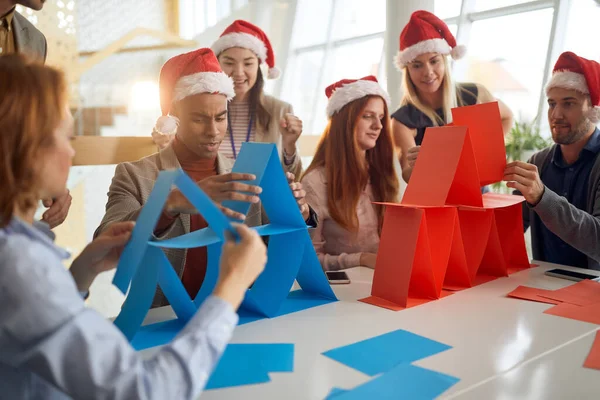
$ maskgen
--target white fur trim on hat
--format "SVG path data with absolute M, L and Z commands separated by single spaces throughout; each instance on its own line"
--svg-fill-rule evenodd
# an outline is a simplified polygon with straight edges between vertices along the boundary
M 587 117 L 592 123 L 597 124 L 600 120 L 600 106 L 595 106 L 590 108 L 587 112 Z
M 583 74 L 578 73 L 570 71 L 559 71 L 554 72 L 549 82 L 546 86 L 546 94 L 548 94 L 549 90 L 556 87 L 571 90 L 575 90 L 583 94 L 589 94 L 589 89 L 585 78 Z
M 173 102 L 179 101 L 189 96 L 202 93 L 217 93 L 225 95 L 229 101 L 235 96 L 234 87 L 232 79 L 222 72 L 200 72 L 180 78 L 175 85 Z
M 255 53 L 261 62 L 265 62 L 267 55 L 267 48 L 264 42 L 255 36 L 245 33 L 230 33 L 222 36 L 214 42 L 211 48 L 217 57 L 223 51 L 233 47 L 239 47 L 248 49 Z
M 277 67 L 273 66 L 275 67 L 269 68 L 268 73 L 267 75 L 268 79 L 278 79 L 281 74 L 281 70 Z
M 457 60 L 463 58 L 466 54 L 467 50 L 466 46 L 462 45 L 456 45 L 452 50 L 450 53 L 452 59 Z
M 401 70 L 410 62 L 420 55 L 426 53 L 438 53 L 446 55 L 451 53 L 452 49 L 445 39 L 437 38 L 435 39 L 430 39 L 422 41 L 401 51 L 400 50 L 394 58 L 394 63 L 397 69 Z M 464 55 L 464 50 L 458 49 L 456 54 L 460 56 Z
M 179 120 L 176 116 L 167 115 L 166 116 L 162 116 L 157 119 L 154 129 L 157 133 L 167 135 L 176 133 L 179 125 Z
M 373 95 L 382 97 L 386 103 L 389 110 L 391 101 L 388 94 L 377 82 L 364 80 L 359 80 L 345 85 L 335 90 L 330 97 L 328 102 L 326 111 L 329 118 L 334 114 L 342 109 L 346 105 L 351 102 L 366 96 Z

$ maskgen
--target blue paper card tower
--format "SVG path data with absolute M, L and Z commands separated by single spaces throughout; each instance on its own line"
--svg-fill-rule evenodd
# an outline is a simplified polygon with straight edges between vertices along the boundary
M 160 172 L 153 190 L 140 213 L 130 241 L 124 250 L 116 270 L 113 284 L 127 296 L 120 313 L 114 323 L 133 344 L 137 350 L 166 343 L 173 338 L 193 316 L 201 304 L 212 292 L 218 279 L 220 255 L 226 232 L 235 233 L 230 221 L 201 189 L 181 169 Z M 254 228 L 261 236 L 269 236 L 268 253 L 268 262 L 263 272 L 247 292 L 239 311 L 240 324 L 268 317 L 270 318 L 337 300 L 322 269 L 309 236 L 308 230 L 285 176 L 274 144 L 244 143 L 232 171 L 255 174 L 256 180 L 248 183 L 260 186 L 263 190 L 259 196 L 270 223 Z M 153 232 L 172 186 L 177 187 L 204 217 L 208 224 L 206 228 L 171 239 L 159 241 L 154 239 Z M 195 298 L 191 299 L 161 248 L 174 248 L 183 249 L 207 246 L 208 260 L 206 275 L 201 288 Z M 177 315 L 177 319 L 157 324 L 141 326 L 153 299 L 158 284 Z M 250 207 L 250 203 L 238 202 L 227 202 L 222 205 L 246 215 Z M 303 290 L 289 293 L 295 279 Z

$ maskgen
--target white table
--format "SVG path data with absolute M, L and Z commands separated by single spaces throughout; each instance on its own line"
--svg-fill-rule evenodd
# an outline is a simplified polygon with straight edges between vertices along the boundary
M 558 267 L 551 264 L 540 263 L 540 267 L 517 273 L 507 278 L 502 278 L 411 309 L 396 312 L 355 301 L 369 295 L 373 271 L 365 268 L 357 268 L 348 271 L 352 284 L 333 286 L 340 301 L 289 315 L 250 323 L 236 328 L 232 343 L 295 343 L 295 367 L 293 373 L 272 373 L 270 383 L 207 391 L 201 396 L 202 400 L 217 399 L 323 399 L 334 386 L 349 389 L 369 380 L 368 376 L 321 355 L 324 351 L 398 329 L 403 329 L 451 345 L 452 349 L 419 361 L 414 364 L 458 377 L 461 381 L 445 393 L 442 398 L 474 399 L 600 399 L 600 372 L 581 367 L 595 337 L 596 325 L 543 314 L 551 305 L 504 297 L 520 284 L 553 290 L 573 283 L 544 275 L 545 270 Z M 173 318 L 172 312 L 168 307 L 150 311 L 147 322 Z

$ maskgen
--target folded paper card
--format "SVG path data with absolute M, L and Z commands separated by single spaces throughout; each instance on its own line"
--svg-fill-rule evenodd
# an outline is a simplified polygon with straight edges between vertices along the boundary
M 420 149 L 417 162 L 412 172 L 410 182 L 406 189 L 402 202 L 403 204 L 429 206 L 462 205 L 482 206 L 481 193 L 475 158 L 468 128 L 459 126 L 428 128 Z
M 181 170 L 161 171 L 153 190 L 140 212 L 136 226 L 119 262 L 113 282 L 127 296 L 121 312 L 114 321 L 129 340 L 134 342 L 137 349 L 164 343 L 175 335 L 194 314 L 197 309 L 212 291 L 217 281 L 221 247 L 227 232 L 235 233 L 230 221 L 201 189 Z M 268 262 L 263 272 L 247 292 L 240 310 L 240 323 L 248 322 L 267 317 L 275 317 L 283 313 L 337 300 L 324 274 L 313 247 L 307 229 L 281 166 L 275 144 L 244 143 L 233 171 L 254 173 L 258 178 L 254 183 L 263 189 L 260 197 L 262 205 L 270 220 L 270 224 L 255 228 L 262 236 L 270 236 L 268 250 Z M 208 222 L 208 228 L 163 241 L 154 240 L 153 231 L 172 186 L 177 186 Z M 184 248 L 208 246 L 208 259 L 206 276 L 198 294 L 191 300 L 161 248 Z M 157 286 L 161 287 L 177 317 L 176 321 L 140 327 L 151 305 Z M 304 298 L 290 296 L 289 292 L 295 280 L 302 289 Z M 226 204 L 245 214 L 248 209 L 249 203 Z M 143 339 L 136 340 L 138 333 Z
M 501 181 L 506 163 L 502 126 L 497 102 L 453 109 L 454 122 L 451 126 L 428 128 L 401 204 L 385 203 L 384 220 L 370 297 L 360 300 L 367 303 L 394 310 L 398 310 L 443 297 L 446 293 L 441 289 L 458 290 L 471 287 L 530 267 L 523 234 L 522 207 L 524 197 L 489 193 L 482 196 L 479 185 Z
M 481 186 L 491 184 L 502 180 L 506 163 L 506 155 L 503 128 L 499 109 L 497 101 L 469 106 L 465 106 L 452 109 L 453 124 L 456 126 L 466 126 L 469 131 L 472 146 L 476 162 L 479 180 Z

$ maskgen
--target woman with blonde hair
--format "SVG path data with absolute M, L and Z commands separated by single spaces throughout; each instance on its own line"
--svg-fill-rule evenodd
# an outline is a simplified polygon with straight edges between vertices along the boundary
M 466 106 L 482 103 L 498 101 L 504 133 L 508 133 L 513 123 L 512 113 L 506 105 L 493 97 L 484 86 L 474 83 L 455 83 L 452 78 L 448 55 L 455 59 L 461 58 L 465 52 L 464 46 L 457 45 L 454 37 L 444 22 L 430 12 L 421 10 L 413 13 L 408 23 L 404 28 L 400 37 L 400 50 L 395 58 L 396 67 L 403 72 L 403 97 L 400 108 L 392 114 L 392 127 L 395 144 L 399 148 L 403 179 L 408 182 L 417 158 L 420 147 L 427 127 L 442 126 L 451 122 L 451 108 Z
M 0 174 L 2 189 L 0 193 L 0 377 L 3 399 L 197 399 L 232 335 L 238 319 L 235 310 L 241 302 L 248 287 L 262 271 L 266 262 L 266 249 L 259 235 L 244 226 L 237 227 L 241 241 L 224 243 L 219 280 L 214 291 L 175 339 L 146 360 L 133 349 L 115 325 L 84 305 L 83 299 L 96 275 L 114 268 L 133 228 L 133 222 L 115 223 L 84 249 L 67 271 L 61 262 L 70 255 L 55 245 L 50 231 L 35 223 L 33 217 L 39 200 L 64 192 L 74 150 L 70 143 L 74 124 L 67 104 L 67 85 L 63 74 L 55 69 L 31 62 L 19 55 L 9 55 L 0 57 Z
M 302 132 L 302 121 L 294 115 L 292 105 L 264 93 L 265 78 L 274 79 L 279 77 L 280 71 L 275 65 L 275 55 L 267 35 L 257 26 L 243 20 L 237 20 L 228 26 L 211 47 L 218 59 L 222 70 L 233 79 L 235 95 L 228 105 L 228 131 L 219 150 L 223 155 L 235 160 L 243 142 L 253 142 L 276 143 L 279 150 L 284 169 L 298 177 L 302 170 L 301 160 L 296 150 L 296 143 Z M 176 129 L 176 123 L 164 116 L 158 120 L 153 133 L 154 140 L 161 147 L 166 146 Z M 160 132 L 172 134 L 165 136 Z
M 397 202 L 399 184 L 394 167 L 394 154 L 393 143 L 389 127 L 389 96 L 381 87 L 373 75 L 356 80 L 342 80 L 331 85 L 325 90 L 328 98 L 327 113 L 329 120 L 312 161 L 301 181 L 306 193 L 306 201 L 310 203 L 319 217 L 320 223 L 311 232 L 311 237 L 322 266 L 326 271 L 344 269 L 361 265 L 374 268 L 383 219 L 383 207 L 372 202 Z

